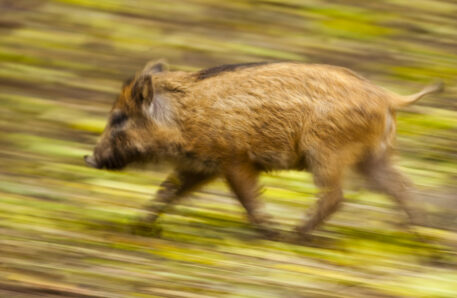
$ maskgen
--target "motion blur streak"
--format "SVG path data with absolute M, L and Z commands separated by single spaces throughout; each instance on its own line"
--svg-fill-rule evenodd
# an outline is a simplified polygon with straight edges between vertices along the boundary
M 457 202 L 455 180 L 457 176 L 457 119 L 455 79 L 457 75 L 457 2 L 448 0 L 329 1 L 319 0 L 252 1 L 180 0 L 164 1 L 128 0 L 0 0 L 0 297 L 135 297 L 404 297 L 456 297 Z M 173 70 L 196 71 L 224 64 L 281 61 L 338 65 L 356 71 L 374 83 L 400 94 L 412 94 L 435 78 L 443 79 L 447 88 L 443 93 L 431 95 L 396 112 L 397 126 L 396 163 L 417 188 L 412 203 L 425 225 L 404 228 L 402 211 L 385 196 L 364 189 L 359 176 L 349 173 L 342 209 L 314 233 L 312 240 L 303 244 L 266 240 L 250 227 L 240 204 L 233 199 L 222 181 L 217 180 L 200 191 L 181 201 L 160 218 L 161 237 L 131 234 L 131 224 L 171 169 L 166 165 L 134 165 L 119 172 L 88 168 L 81 157 L 90 154 L 105 127 L 110 109 L 124 82 L 149 60 L 165 59 Z M 289 233 L 303 218 L 303 212 L 315 204 L 317 192 L 310 175 L 299 171 L 270 173 L 260 176 L 266 212 L 274 217 L 275 228 Z M 120 127 L 129 123 L 121 114 L 109 120 Z M 165 123 L 170 120 L 166 114 L 156 115 Z M 201 75 L 202 80 L 212 79 L 209 71 Z

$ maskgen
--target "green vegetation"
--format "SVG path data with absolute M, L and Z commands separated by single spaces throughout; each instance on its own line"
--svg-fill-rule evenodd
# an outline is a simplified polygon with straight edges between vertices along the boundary
M 442 0 L 334 1 L 315 0 L 255 1 L 176 0 L 170 1 L 84 0 L 0 1 L 0 297 L 9 297 L 19 293 L 21 297 L 62 296 L 103 297 L 457 297 L 457 291 L 457 213 L 457 119 L 455 78 L 457 74 L 457 29 L 455 25 L 456 2 Z M 398 114 L 399 166 L 417 185 L 417 206 L 427 214 L 427 226 L 415 229 L 431 243 L 422 242 L 411 232 L 399 226 L 404 217 L 387 197 L 348 186 L 344 208 L 316 233 L 313 241 L 305 245 L 263 240 L 246 222 L 243 211 L 220 180 L 183 201 L 161 219 L 162 237 L 144 237 L 131 234 L 129 224 L 139 214 L 169 170 L 166 166 L 131 167 L 122 172 L 93 170 L 85 166 L 82 157 L 90 152 L 104 126 L 111 104 L 123 81 L 150 59 L 167 58 L 173 69 L 194 70 L 219 64 L 271 60 L 291 60 L 347 66 L 381 85 L 403 94 L 416 91 L 435 78 L 445 79 L 446 91 L 440 95 L 428 97 Z M 262 178 L 266 208 L 274 217 L 279 230 L 291 231 L 315 200 L 316 191 L 308 174 L 299 172 L 265 174 Z

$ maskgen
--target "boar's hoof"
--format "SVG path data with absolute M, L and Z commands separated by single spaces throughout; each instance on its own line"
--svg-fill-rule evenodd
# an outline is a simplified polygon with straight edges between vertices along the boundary
M 276 241 L 280 241 L 282 238 L 282 236 L 280 232 L 264 225 L 255 225 L 255 229 L 264 237 L 268 240 Z
M 310 234 L 310 232 L 306 233 L 302 231 L 304 230 L 299 228 L 292 234 L 292 236 L 288 242 L 297 245 L 305 245 L 310 247 L 323 248 L 321 247 L 330 248 L 332 247 L 337 248 L 338 244 L 338 239 L 331 237 L 325 236 L 321 236 Z
M 311 235 L 311 231 L 308 231 L 306 230 L 302 227 L 296 227 L 293 234 L 293 237 L 297 243 L 305 244 L 307 243 L 311 243 L 313 240 L 313 236 Z
M 85 161 L 87 166 L 88 165 L 90 167 L 95 168 L 99 168 L 96 162 L 94 157 L 93 156 L 89 156 L 88 155 L 84 156 L 84 158 Z
M 313 246 L 312 244 L 314 243 L 315 239 L 316 238 L 312 235 L 308 234 L 296 234 L 292 236 L 292 240 L 291 242 L 298 245 L 304 245 Z
M 150 237 L 160 237 L 161 235 L 162 229 L 159 225 L 155 223 L 151 223 L 143 220 L 139 220 L 132 224 L 131 229 L 131 233 L 135 235 Z

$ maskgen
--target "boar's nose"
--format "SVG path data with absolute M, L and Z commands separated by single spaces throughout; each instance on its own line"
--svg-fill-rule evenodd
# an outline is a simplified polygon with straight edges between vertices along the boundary
M 85 158 L 84 159 L 87 165 L 93 168 L 100 168 L 97 165 L 97 164 L 94 157 L 92 156 L 87 155 L 83 157 Z

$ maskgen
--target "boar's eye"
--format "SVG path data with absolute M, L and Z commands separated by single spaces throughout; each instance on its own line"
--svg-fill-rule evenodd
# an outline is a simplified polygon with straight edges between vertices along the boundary
M 114 112 L 112 116 L 110 121 L 110 125 L 113 126 L 118 126 L 124 123 L 128 118 L 126 114 L 122 112 Z

